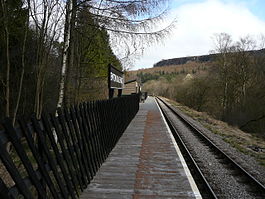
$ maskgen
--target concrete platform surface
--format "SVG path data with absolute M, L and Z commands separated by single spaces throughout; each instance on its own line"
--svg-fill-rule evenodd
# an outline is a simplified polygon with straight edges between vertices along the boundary
M 145 103 L 140 104 L 140 109 L 136 116 L 132 121 L 107 159 L 91 183 L 81 195 L 81 199 L 95 198 L 100 199 L 106 198 L 111 199 L 160 199 L 166 199 L 177 198 L 181 199 L 188 198 L 201 198 L 200 194 L 198 190 L 169 129 L 165 123 L 164 119 L 153 97 L 148 97 Z

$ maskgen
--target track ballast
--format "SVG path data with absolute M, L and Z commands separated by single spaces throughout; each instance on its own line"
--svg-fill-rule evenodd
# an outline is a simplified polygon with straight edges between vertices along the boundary
M 159 105 L 171 129 L 185 159 L 201 193 L 204 199 L 205 198 L 265 198 L 265 186 L 261 183 L 241 166 L 230 157 L 213 142 L 190 121 L 179 113 L 166 102 L 160 98 L 156 98 Z

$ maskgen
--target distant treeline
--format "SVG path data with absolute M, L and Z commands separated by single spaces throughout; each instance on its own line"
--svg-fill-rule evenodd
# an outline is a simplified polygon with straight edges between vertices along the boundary
M 143 83 L 144 83 L 150 80 L 158 80 L 160 78 L 166 78 L 167 80 L 171 80 L 173 78 L 177 75 L 181 74 L 185 74 L 186 73 L 185 69 L 180 70 L 182 71 L 178 71 L 170 72 L 160 71 L 152 73 L 142 73 L 144 72 L 137 73 L 137 78 L 142 80 L 140 81 Z M 194 70 L 192 70 L 192 73 L 196 73 L 196 71 Z
M 181 65 L 186 64 L 186 63 L 191 61 L 196 62 L 202 62 L 200 63 L 206 62 L 210 62 L 215 60 L 219 55 L 218 53 L 213 53 L 213 54 L 197 56 L 192 56 L 184 57 L 169 59 L 164 59 L 154 64 L 153 67 L 158 67 L 174 65 Z M 255 54 L 259 55 L 265 52 L 265 49 L 260 49 L 262 50 L 257 50 L 247 51 L 251 54 Z

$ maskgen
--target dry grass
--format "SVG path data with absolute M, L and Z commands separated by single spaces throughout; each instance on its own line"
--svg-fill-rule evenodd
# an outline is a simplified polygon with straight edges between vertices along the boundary
M 219 120 L 217 120 L 213 118 L 206 113 L 196 111 L 178 103 L 171 100 L 165 99 L 168 101 L 173 105 L 175 106 L 192 118 L 197 121 L 201 123 L 204 127 L 208 129 L 214 133 L 219 135 L 222 136 L 224 141 L 230 144 L 230 145 L 238 150 L 255 158 L 260 164 L 261 165 L 265 167 L 265 142 L 264 138 L 261 138 L 249 133 L 247 133 L 243 131 L 236 127 L 230 126 L 226 123 Z

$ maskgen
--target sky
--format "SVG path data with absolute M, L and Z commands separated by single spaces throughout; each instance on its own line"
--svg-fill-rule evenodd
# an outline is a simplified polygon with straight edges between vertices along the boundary
M 131 70 L 135 70 L 143 68 L 148 68 L 153 67 L 153 64 L 163 59 L 167 59 L 186 56 L 191 56 L 209 54 L 214 48 L 214 35 L 224 32 L 230 34 L 235 41 L 242 37 L 250 36 L 257 40 L 261 35 L 265 35 L 265 0 L 171 0 L 171 15 L 177 18 L 177 22 L 176 27 L 173 31 L 170 37 L 164 40 L 163 43 L 155 45 L 146 49 L 144 53 L 135 63 Z

